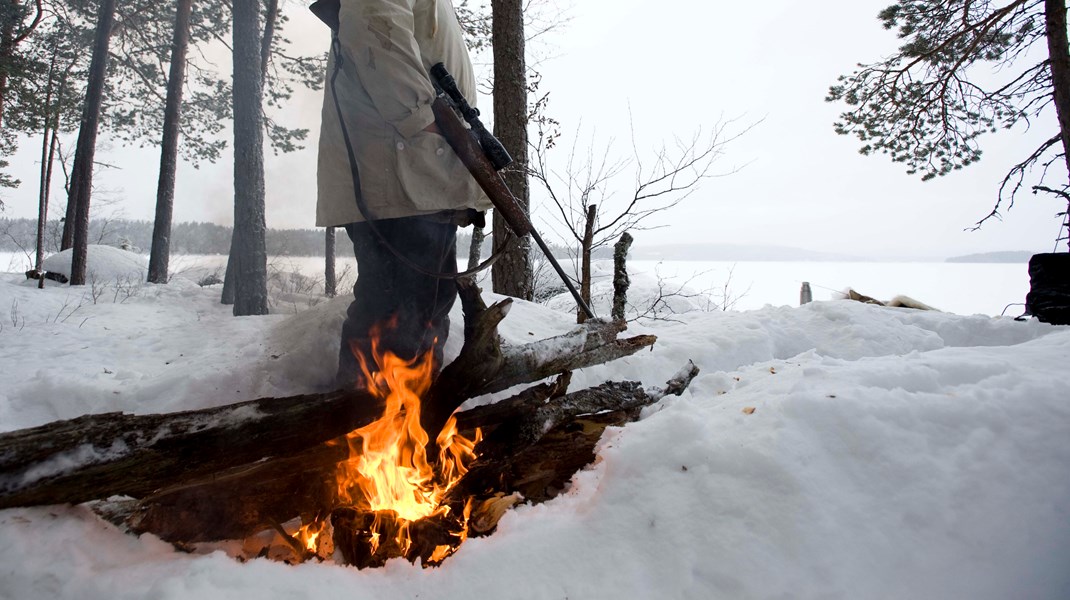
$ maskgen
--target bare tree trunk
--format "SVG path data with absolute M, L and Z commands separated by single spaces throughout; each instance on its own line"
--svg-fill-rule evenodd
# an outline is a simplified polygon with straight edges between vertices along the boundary
M 44 126 L 42 138 L 40 177 L 39 188 L 39 214 L 36 238 L 36 252 L 34 268 L 38 277 L 38 289 L 44 289 L 44 280 L 42 266 L 44 258 L 44 238 L 47 219 L 47 179 L 50 168 L 49 162 L 50 150 L 54 151 L 55 136 L 53 134 L 53 121 L 49 114 L 52 104 L 57 55 L 54 48 L 50 62 L 46 88 Z
M 221 304 L 228 305 L 233 305 L 235 300 L 234 258 L 236 251 L 236 247 L 234 238 L 232 233 L 232 239 L 228 255 L 228 259 L 224 277 L 224 280 L 221 292 Z
M 42 193 L 43 199 L 43 203 L 46 209 L 44 217 L 43 217 L 47 224 L 47 207 L 50 200 L 51 181 L 52 179 L 55 157 L 59 144 L 58 131 L 59 133 L 60 109 L 57 104 L 54 120 L 51 130 L 51 138 L 47 155 L 44 166 L 43 187 Z M 69 69 L 64 75 L 60 86 L 59 97 L 63 98 L 67 83 Z M 42 232 L 45 226 L 42 225 Z
M 1065 0 L 1045 0 L 1046 31 L 1050 61 L 1054 103 L 1059 124 L 1064 157 L 1068 170 L 1070 174 L 1070 45 L 1067 33 L 1067 10 Z M 1070 223 L 1070 202 L 1068 204 L 1068 223 Z
M 73 238 L 74 224 L 76 213 L 76 205 L 71 200 L 70 194 L 68 189 L 68 200 L 64 215 L 63 224 L 63 228 L 61 237 L 60 250 L 67 250 L 73 246 Z
M 103 97 L 109 46 L 114 19 L 116 0 L 100 0 L 93 52 L 91 61 L 85 103 L 75 155 L 70 193 L 68 203 L 74 205 L 73 244 L 70 285 L 85 285 L 86 279 L 88 233 L 94 157 Z
M 327 227 L 325 237 L 325 295 L 332 298 L 337 295 L 336 260 L 336 227 Z
M 580 291 L 581 297 L 589 307 L 591 301 L 591 255 L 593 247 L 594 232 L 597 215 L 597 205 L 592 204 L 587 207 L 584 233 L 581 245 L 581 272 Z M 577 323 L 584 323 L 587 317 L 582 308 L 577 310 Z
M 611 314 L 613 320 L 624 320 L 627 297 L 627 291 L 630 285 L 626 261 L 628 252 L 634 239 L 628 232 L 624 232 L 614 247 L 614 277 L 613 281 L 614 291 Z
M 478 267 L 481 260 L 482 245 L 485 239 L 485 232 L 483 228 L 473 226 L 472 236 L 469 251 L 467 269 L 470 270 Z
M 231 261 L 234 265 L 234 316 L 268 314 L 267 297 L 265 200 L 263 154 L 262 78 L 260 68 L 248 68 L 260 65 L 259 9 L 257 0 L 236 0 L 233 4 L 233 50 L 234 78 L 233 101 L 234 125 L 234 177 L 235 197 L 234 226 Z
M 189 39 L 192 0 L 177 0 L 164 119 L 156 210 L 149 264 L 148 281 L 157 284 L 167 283 L 168 279 L 170 245 L 177 164 L 178 143 L 180 134 L 182 99 L 185 77 L 186 58 Z
M 278 0 L 270 0 L 267 8 L 264 32 L 260 39 L 260 52 L 259 56 L 261 93 L 259 97 L 262 104 L 262 90 L 267 78 L 267 73 L 270 57 L 270 52 L 274 37 L 275 26 L 278 15 Z M 221 303 L 225 305 L 231 305 L 235 304 L 236 288 L 234 259 L 237 249 L 232 237 L 232 242 L 228 258 L 221 295 Z
M 492 0 L 492 38 L 494 58 L 494 124 L 495 134 L 514 158 L 514 163 L 503 172 L 503 177 L 524 212 L 529 214 L 528 157 L 527 129 L 528 117 L 524 26 L 522 0 Z M 493 292 L 529 300 L 533 298 L 533 270 L 530 255 L 530 239 L 526 237 L 492 267 Z M 493 222 L 493 237 L 495 249 L 501 248 L 509 238 L 508 225 L 495 211 Z

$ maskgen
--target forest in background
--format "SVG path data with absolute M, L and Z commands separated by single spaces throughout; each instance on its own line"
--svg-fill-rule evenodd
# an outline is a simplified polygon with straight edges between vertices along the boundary
M 170 246 L 172 253 L 188 255 L 228 254 L 231 245 L 232 227 L 206 222 L 185 222 L 173 224 Z M 91 219 L 89 229 L 89 243 L 123 247 L 147 254 L 151 246 L 153 222 L 144 220 L 108 219 Z M 321 228 L 311 229 L 269 229 L 266 234 L 267 254 L 271 256 L 325 256 L 325 230 Z M 37 223 L 36 219 L 20 218 L 0 218 L 0 252 L 34 252 Z M 46 254 L 59 252 L 63 224 L 58 220 L 50 220 L 46 226 L 45 245 Z M 340 227 L 336 239 L 338 257 L 353 257 L 352 243 Z M 470 230 L 463 229 L 458 232 L 457 245 L 459 258 L 467 257 L 471 241 Z M 566 247 L 550 243 L 551 250 L 559 257 L 569 257 Z M 490 256 L 491 237 L 487 237 L 483 243 L 483 257 Z M 609 255 L 609 248 L 597 254 L 603 258 Z
M 185 222 L 174 224 L 171 234 L 171 251 L 175 254 L 227 254 L 230 250 L 232 227 L 206 222 Z M 151 245 L 154 224 L 150 221 L 117 219 L 92 219 L 89 228 L 89 243 L 121 247 L 148 254 Z M 325 256 L 325 229 L 267 229 L 266 241 L 268 254 L 276 256 Z M 35 251 L 36 219 L 5 219 L 0 219 L 0 251 L 31 252 Z M 62 228 L 60 220 L 50 220 L 46 228 L 45 249 L 47 253 L 58 252 Z M 352 256 L 352 245 L 343 231 L 337 238 L 337 252 L 339 256 Z

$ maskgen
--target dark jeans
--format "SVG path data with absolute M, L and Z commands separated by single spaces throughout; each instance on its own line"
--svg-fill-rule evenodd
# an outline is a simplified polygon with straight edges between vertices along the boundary
M 372 328 L 380 324 L 380 350 L 387 350 L 406 360 L 422 355 L 432 348 L 435 373 L 442 367 L 442 352 L 449 330 L 449 313 L 457 294 L 454 280 L 432 277 L 419 272 L 403 262 L 383 244 L 367 223 L 352 223 L 344 226 L 353 243 L 358 266 L 358 274 L 354 289 L 354 301 L 350 304 L 342 329 L 337 381 L 343 387 L 364 386 L 363 375 L 354 352 L 370 357 Z M 376 221 L 375 226 L 396 252 L 429 272 L 456 273 L 456 224 L 424 217 L 406 217 Z M 376 370 L 373 362 L 369 361 L 372 371 Z

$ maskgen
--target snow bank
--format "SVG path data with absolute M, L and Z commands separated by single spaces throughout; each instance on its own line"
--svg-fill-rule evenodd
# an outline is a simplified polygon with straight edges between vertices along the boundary
M 575 374 L 574 389 L 610 378 L 661 384 L 690 358 L 704 370 L 686 394 L 654 405 L 639 422 L 608 432 L 595 465 L 577 475 L 567 494 L 540 506 L 523 506 L 506 514 L 494 536 L 470 540 L 440 568 L 426 571 L 397 560 L 374 572 L 321 563 L 292 567 L 259 559 L 241 564 L 222 555 L 182 554 L 151 536 L 132 537 L 103 522 L 82 506 L 0 510 L 0 598 L 244 598 L 249 597 L 450 598 L 1052 598 L 1070 598 L 1070 409 L 1064 372 L 1070 356 L 1070 328 L 979 316 L 967 317 L 831 301 L 745 312 L 693 312 L 632 326 L 630 333 L 657 333 L 654 350 Z M 179 281 L 165 286 L 145 285 L 124 300 L 58 285 L 39 291 L 16 275 L 0 275 L 0 304 L 15 315 L 0 321 L 0 431 L 94 411 L 156 412 L 219 405 L 249 398 L 324 390 L 333 376 L 339 325 L 348 299 L 335 299 L 293 316 L 234 318 L 218 301 L 218 291 Z M 515 345 L 571 329 L 573 315 L 518 301 L 500 330 Z M 460 345 L 461 315 L 457 309 L 446 355 L 454 357 Z
M 107 283 L 134 281 L 142 281 L 146 278 L 148 267 L 147 259 L 140 254 L 105 245 L 88 245 L 87 250 L 86 275 L 87 282 Z M 42 264 L 45 271 L 58 273 L 70 278 L 73 249 L 68 249 L 52 255 L 45 259 Z

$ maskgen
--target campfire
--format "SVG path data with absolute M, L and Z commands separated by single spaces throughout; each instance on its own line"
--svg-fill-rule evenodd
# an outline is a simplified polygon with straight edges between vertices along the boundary
M 669 394 L 680 395 L 699 371 L 689 363 L 662 387 L 646 390 L 637 382 L 609 382 L 570 393 L 571 371 L 621 358 L 651 347 L 656 338 L 646 335 L 617 339 L 626 326 L 622 322 L 590 321 L 560 336 L 511 347 L 503 345 L 496 329 L 512 304 L 507 298 L 487 308 L 471 279 L 457 282 L 464 315 L 464 343 L 459 355 L 433 379 L 431 354 L 405 360 L 373 344 L 370 357 L 358 357 L 366 383 L 355 389 L 283 398 L 266 398 L 204 410 L 152 415 L 102 414 L 0 434 L 0 508 L 93 501 L 99 515 L 137 534 L 150 533 L 185 550 L 220 543 L 240 558 L 267 556 L 296 563 L 317 557 L 370 568 L 399 557 L 431 567 L 451 556 L 468 537 L 492 534 L 504 513 L 519 502 L 542 503 L 566 489 L 573 475 L 594 460 L 596 445 L 606 427 L 621 426 L 640 417 L 641 410 Z M 530 386 L 495 403 L 456 413 L 465 400 L 526 385 Z
M 372 329 L 371 357 L 366 357 L 355 344 L 353 350 L 362 371 L 365 390 L 385 404 L 384 414 L 377 421 L 347 434 L 348 459 L 338 464 L 336 503 L 329 519 L 320 519 L 303 526 L 294 536 L 310 554 L 320 555 L 332 546 L 340 549 L 347 563 L 359 566 L 379 566 L 390 558 L 401 556 L 413 561 L 420 559 L 425 566 L 438 564 L 455 551 L 467 536 L 472 498 L 464 499 L 463 506 L 446 503 L 447 495 L 461 479 L 476 456 L 475 447 L 481 440 L 481 430 L 477 429 L 471 441 L 458 433 L 455 416 L 450 417 L 432 445 L 421 423 L 421 405 L 431 386 L 433 374 L 432 349 L 410 361 L 382 348 L 383 333 L 393 325 L 388 323 Z M 322 535 L 328 529 L 333 530 L 333 544 L 324 547 Z M 437 457 L 428 454 L 438 449 Z

